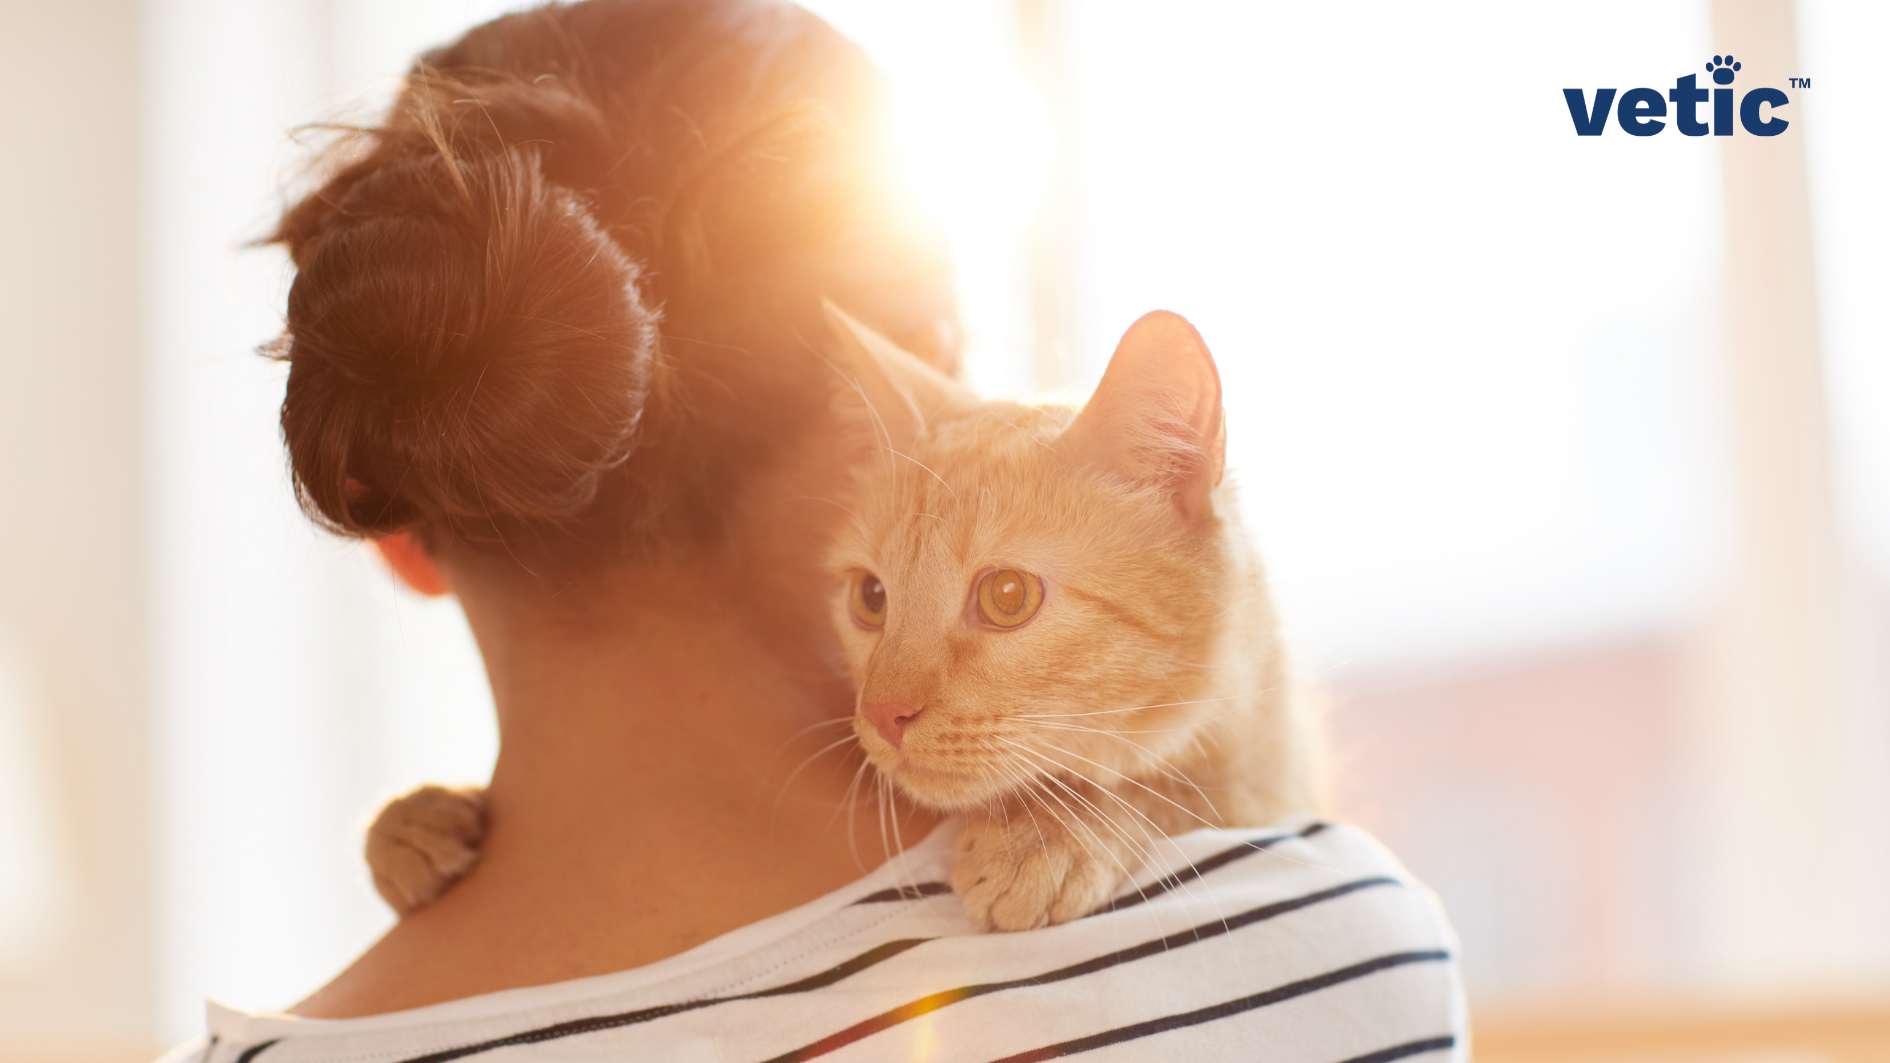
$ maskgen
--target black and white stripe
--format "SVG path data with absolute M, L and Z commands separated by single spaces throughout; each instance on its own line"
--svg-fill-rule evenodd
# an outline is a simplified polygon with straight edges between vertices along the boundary
M 1227 919 L 1202 924 L 1125 949 L 1118 950 L 1026 978 L 964 986 L 931 993 L 863 1020 L 816 1042 L 771 1058 L 768 1063 L 790 1063 L 822 1056 L 891 1027 L 970 998 L 1021 988 L 1034 988 L 1065 980 L 1098 974 L 1110 968 L 1246 928 L 1250 925 L 1367 888 L 1398 885 L 1392 878 L 1379 876 L 1355 881 L 1246 911 Z
M 1213 1021 L 1274 1004 L 1404 964 L 1449 961 L 1450 954 L 1442 950 L 1424 950 L 1385 955 L 1320 975 L 1295 981 L 1261 992 L 1186 1012 L 1114 1028 L 1083 1037 L 1003 1057 L 994 1063 L 1027 1063 L 1066 1056 L 1186 1027 Z

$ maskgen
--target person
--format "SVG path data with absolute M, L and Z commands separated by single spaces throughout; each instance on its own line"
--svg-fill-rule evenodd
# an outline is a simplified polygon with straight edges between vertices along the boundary
M 822 548 L 843 516 L 844 464 L 828 363 L 820 355 L 823 298 L 835 302 L 949 374 L 959 358 L 951 273 L 937 234 L 917 225 L 883 181 L 878 77 L 859 49 L 805 10 L 762 0 L 595 0 L 506 15 L 419 59 L 385 122 L 345 142 L 324 183 L 286 212 L 277 235 L 297 268 L 278 356 L 290 367 L 281 417 L 296 488 L 309 515 L 332 531 L 372 540 L 407 585 L 460 602 L 487 666 L 501 735 L 479 865 L 436 902 L 404 918 L 332 981 L 282 1016 L 212 1007 L 209 1034 L 175 1058 L 254 1061 L 504 1058 L 1036 1058 L 1099 1047 L 1150 1057 L 1373 1059 L 1463 1052 L 1462 1008 L 1449 931 L 1433 900 L 1364 834 L 1313 821 L 1184 836 L 1126 899 L 1094 918 L 1021 934 L 978 934 L 942 882 L 951 829 L 905 803 L 861 802 L 856 760 L 799 754 L 842 734 L 852 700 L 829 625 Z

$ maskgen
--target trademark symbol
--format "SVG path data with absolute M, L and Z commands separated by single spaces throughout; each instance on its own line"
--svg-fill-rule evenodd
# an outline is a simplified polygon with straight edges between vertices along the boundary
M 1789 78 L 1790 87 L 1797 89 L 1810 89 L 1813 80 L 1809 77 L 1798 77 L 1794 76 Z

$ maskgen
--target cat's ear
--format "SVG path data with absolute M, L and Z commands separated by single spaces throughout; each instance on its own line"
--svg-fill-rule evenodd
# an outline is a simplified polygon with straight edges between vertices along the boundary
M 1209 512 L 1211 495 L 1223 476 L 1225 441 L 1224 417 L 1218 372 L 1202 337 L 1185 318 L 1168 311 L 1153 311 L 1136 320 L 1122 338 L 1094 394 L 1058 442 L 1081 460 L 1096 464 L 1134 483 L 1157 483 L 1171 490 L 1179 510 L 1193 520 Z
M 899 448 L 923 432 L 927 422 L 968 408 L 976 402 L 973 393 L 827 300 L 823 300 L 824 316 L 834 342 L 843 379 L 842 406 L 860 410 L 870 418 L 886 444 Z

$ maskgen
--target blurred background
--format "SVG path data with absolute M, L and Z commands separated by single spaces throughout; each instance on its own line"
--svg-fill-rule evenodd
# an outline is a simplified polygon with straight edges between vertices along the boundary
M 1345 815 L 1377 833 L 1444 897 L 1460 931 L 1481 1060 L 1890 1059 L 1890 242 L 1890 164 L 1874 55 L 1890 37 L 1890 5 L 1801 0 L 1261 4 L 830 0 L 811 4 L 880 58 L 900 99 L 906 176 L 956 241 L 977 386 L 1019 396 L 1088 389 L 1123 326 L 1154 305 L 1192 316 L 1218 355 L 1227 391 L 1231 455 L 1302 665 L 1334 692 Z M 399 594 L 365 549 L 320 535 L 294 508 L 276 428 L 282 371 L 251 352 L 279 330 L 289 269 L 278 251 L 239 248 L 266 230 L 305 151 L 286 131 L 311 119 L 373 115 L 415 52 L 513 5 L 485 0 L 87 0 L 8 4 L 0 50 L 0 211 L 0 370 L 0 1059 L 138 1059 L 199 1030 L 204 995 L 254 1009 L 287 1005 L 341 965 L 388 921 L 358 860 L 358 828 L 384 796 L 422 780 L 481 779 L 495 751 L 484 680 L 457 609 Z M 1778 138 L 1574 136 L 1560 89 L 1666 85 L 1727 50 L 1741 59 L 1740 89 L 1800 78 Z

